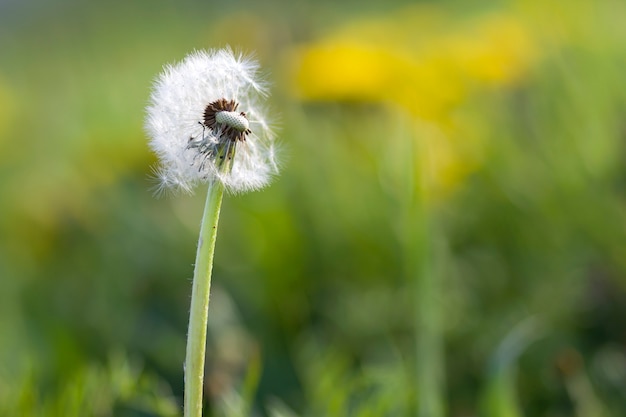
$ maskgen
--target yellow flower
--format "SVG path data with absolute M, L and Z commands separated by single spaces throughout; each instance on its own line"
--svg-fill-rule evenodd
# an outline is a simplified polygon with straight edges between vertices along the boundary
M 390 70 L 394 65 L 396 58 L 387 50 L 362 43 L 356 40 L 349 39 L 326 42 L 311 45 L 301 52 L 299 70 L 296 75 L 297 87 L 302 97 L 309 99 L 374 100 L 380 99 L 380 93 L 389 85 L 392 74 Z
M 454 113 L 483 89 L 507 86 L 520 80 L 536 61 L 538 56 L 534 41 L 524 23 L 512 15 L 492 14 L 461 22 L 434 8 L 412 7 L 387 17 L 355 21 L 317 41 L 300 47 L 291 55 L 295 93 L 303 100 L 354 101 L 379 102 L 403 108 L 418 121 L 417 126 L 432 124 L 432 128 L 418 129 L 418 135 L 428 147 L 428 176 L 433 180 L 428 186 L 432 195 L 445 195 L 479 164 L 485 143 L 479 138 L 471 138 L 471 130 L 464 121 L 460 124 Z
M 454 34 L 444 41 L 452 59 L 455 63 L 467 77 L 486 84 L 508 84 L 517 81 L 532 66 L 537 54 L 528 30 L 521 22 L 509 16 L 495 15 L 486 17 L 463 33 Z
M 533 43 L 527 30 L 520 21 L 510 16 L 500 15 L 487 16 L 462 26 L 450 19 L 443 20 L 440 13 L 431 25 L 424 25 L 424 15 L 433 16 L 433 9 L 410 8 L 402 13 L 376 21 L 368 20 L 355 22 L 347 27 L 318 41 L 298 48 L 292 56 L 295 72 L 294 76 L 296 93 L 305 100 L 340 100 L 393 102 L 406 108 L 418 117 L 436 121 L 464 100 L 472 89 L 483 84 L 506 84 L 516 81 L 532 64 L 535 58 Z

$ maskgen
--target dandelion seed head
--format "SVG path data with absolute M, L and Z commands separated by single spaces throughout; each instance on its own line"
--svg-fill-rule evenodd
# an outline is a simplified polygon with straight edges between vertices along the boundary
M 250 58 L 241 54 L 235 54 L 229 49 L 193 52 L 177 64 L 166 66 L 155 82 L 148 107 L 145 125 L 150 138 L 150 146 L 159 158 L 160 165 L 156 172 L 162 189 L 176 189 L 190 192 L 198 183 L 216 180 L 222 182 L 228 191 L 235 193 L 259 189 L 265 186 L 278 171 L 273 135 L 264 105 L 264 100 L 268 94 L 267 84 L 260 78 L 258 63 Z

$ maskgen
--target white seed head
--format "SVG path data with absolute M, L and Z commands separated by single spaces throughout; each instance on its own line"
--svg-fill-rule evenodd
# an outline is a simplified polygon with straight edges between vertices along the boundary
M 215 113 L 215 119 L 217 123 L 220 123 L 230 127 L 240 132 L 244 132 L 249 129 L 249 122 L 245 115 L 236 112 L 228 111 L 223 111 Z
M 277 172 L 276 152 L 273 135 L 262 104 L 267 95 L 266 84 L 259 78 L 257 62 L 241 54 L 236 55 L 229 49 L 192 52 L 182 61 L 174 65 L 167 65 L 155 82 L 147 110 L 146 129 L 150 137 L 150 145 L 159 158 L 160 165 L 157 171 L 162 188 L 174 188 L 190 192 L 197 183 L 217 180 L 222 182 L 227 190 L 234 193 L 263 188 Z

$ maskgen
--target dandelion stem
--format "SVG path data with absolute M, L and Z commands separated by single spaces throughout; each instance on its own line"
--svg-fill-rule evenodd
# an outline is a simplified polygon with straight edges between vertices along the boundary
M 413 280 L 416 313 L 416 347 L 417 383 L 419 396 L 417 416 L 422 417 L 443 417 L 442 383 L 443 371 L 443 348 L 439 306 L 440 298 L 439 277 L 435 262 L 436 258 L 435 249 L 435 236 L 433 232 L 433 223 L 426 204 L 424 194 L 427 186 L 425 180 L 429 167 L 424 167 L 424 162 L 429 160 L 427 155 L 422 160 L 422 164 L 416 168 L 420 173 L 420 186 L 416 196 L 410 205 L 412 217 L 410 223 L 408 248 L 410 252 L 409 273 Z M 419 148 L 423 153 L 427 152 L 423 143 Z
M 439 309 L 440 296 L 439 277 L 435 262 L 436 258 L 435 249 L 435 236 L 433 232 L 433 225 L 424 200 L 425 183 L 422 179 L 422 195 L 413 206 L 414 223 L 411 232 L 409 248 L 413 253 L 413 264 L 410 270 L 414 276 L 416 341 L 417 385 L 419 393 L 418 412 L 418 417 L 443 417 L 442 383 L 443 375 L 443 344 L 441 332 L 441 313 Z M 423 176 L 428 168 L 422 166 L 421 170 Z
M 443 392 L 443 374 L 444 368 L 442 324 L 442 312 L 439 305 L 441 296 L 439 262 L 435 219 L 428 205 L 428 188 L 431 162 L 428 143 L 421 137 L 414 140 L 402 140 L 399 148 L 405 167 L 403 174 L 405 187 L 403 195 L 404 219 L 404 243 L 405 271 L 408 285 L 413 291 L 415 327 L 415 347 L 417 398 L 416 417 L 440 417 L 444 415 Z
M 210 286 L 214 251 L 220 210 L 224 187 L 220 181 L 212 181 L 209 186 L 202 220 L 195 265 L 193 283 L 187 344 L 185 367 L 184 417 L 202 417 L 202 402 L 208 314 Z
M 411 244 L 415 261 L 420 263 L 413 266 L 416 321 L 416 343 L 417 383 L 419 395 L 418 417 L 443 417 L 442 399 L 443 349 L 439 305 L 440 292 L 438 274 L 434 261 L 435 258 L 432 225 L 426 213 L 415 213 L 416 217 L 421 220 L 416 229 L 412 230 L 413 235 Z

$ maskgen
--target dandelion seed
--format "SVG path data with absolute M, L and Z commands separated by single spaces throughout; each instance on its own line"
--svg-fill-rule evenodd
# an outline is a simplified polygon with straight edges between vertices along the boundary
M 190 192 L 196 184 L 216 180 L 221 182 L 227 190 L 233 193 L 259 189 L 265 186 L 277 172 L 277 166 L 274 139 L 263 103 L 268 93 L 266 84 L 260 79 L 258 63 L 246 56 L 236 55 L 229 49 L 204 51 L 195 51 L 178 64 L 166 66 L 162 74 L 156 80 L 147 111 L 146 129 L 151 138 L 150 145 L 159 158 L 160 165 L 156 172 L 162 188 L 173 188 Z

